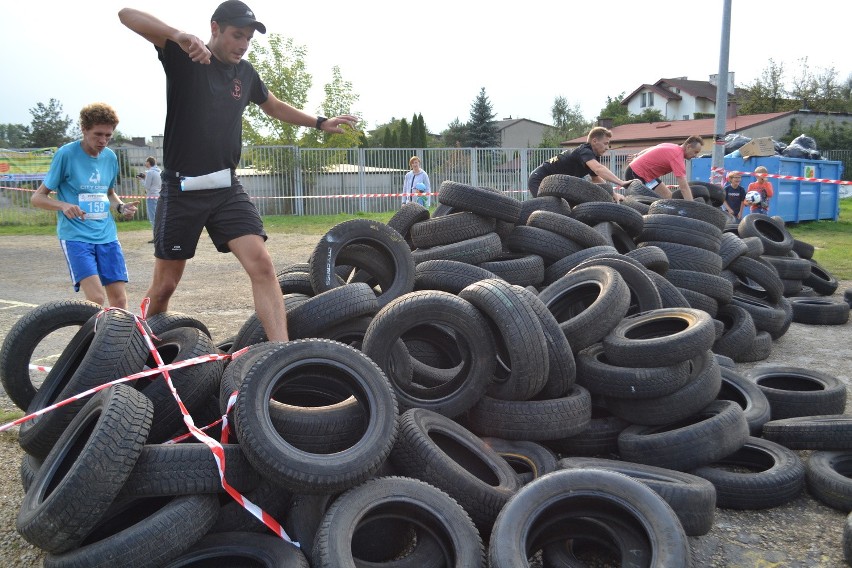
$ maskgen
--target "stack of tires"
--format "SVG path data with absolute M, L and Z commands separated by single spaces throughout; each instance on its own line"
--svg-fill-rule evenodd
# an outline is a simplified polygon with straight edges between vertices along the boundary
M 204 559 L 244 559 L 268 566 L 521 566 L 532 556 L 548 565 L 570 565 L 589 546 L 601 554 L 679 567 L 691 564 L 687 536 L 702 536 L 712 529 L 715 507 L 754 508 L 776 506 L 796 496 L 805 483 L 794 459 L 756 440 L 768 418 L 769 399 L 758 385 L 719 363 L 752 350 L 761 333 L 780 335 L 790 320 L 761 319 L 737 302 L 736 284 L 723 271 L 770 289 L 773 309 L 785 297 L 772 267 L 749 255 L 741 237 L 728 234 L 713 205 L 631 195 L 632 204 L 617 204 L 604 188 L 567 175 L 545 178 L 536 199 L 521 203 L 496 190 L 445 181 L 435 214 L 415 203 L 406 204 L 387 224 L 355 218 L 330 228 L 304 263 L 280 267 L 279 283 L 286 302 L 290 343 L 268 342 L 257 315 L 248 318 L 235 336 L 214 345 L 203 322 L 183 313 L 158 314 L 147 321 L 161 360 L 147 350 L 144 337 L 129 313 L 76 304 L 42 305 L 14 326 L 0 351 L 0 378 L 17 405 L 32 412 L 120 377 L 211 353 L 231 353 L 232 359 L 176 368 L 168 373 L 195 425 L 206 425 L 222 447 L 177 437 L 185 431 L 180 410 L 161 376 L 114 386 L 24 423 L 19 437 L 27 455 L 20 468 L 27 494 L 17 524 L 25 539 L 48 552 L 45 565 L 189 566 Z M 21 363 L 48 334 L 62 326 L 81 326 L 44 383 L 36 390 Z M 760 472 L 732 479 L 724 470 L 767 453 L 792 468 L 782 487 L 771 485 L 758 500 L 742 495 Z

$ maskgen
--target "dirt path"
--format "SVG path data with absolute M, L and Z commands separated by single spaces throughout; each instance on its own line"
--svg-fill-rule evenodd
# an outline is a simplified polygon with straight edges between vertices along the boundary
M 790 504 L 768 510 L 747 512 L 717 509 L 714 528 L 708 535 L 690 539 L 696 567 L 738 566 L 835 567 L 843 565 L 841 539 L 845 515 L 824 505 L 804 493 Z M 69 285 L 67 271 L 55 237 L 51 236 L 0 236 L 0 262 L 3 268 L 0 283 L 0 338 L 4 338 L 13 323 L 36 305 L 51 300 L 76 297 Z M 216 342 L 233 335 L 253 311 L 249 281 L 233 256 L 218 254 L 204 235 L 196 257 L 189 262 L 182 284 L 170 308 L 195 316 L 208 325 Z M 758 364 L 775 364 L 819 369 L 837 377 L 849 387 L 852 382 L 852 322 L 842 326 L 809 326 L 793 324 L 787 334 L 774 343 L 771 358 Z M 41 565 L 42 554 L 19 537 L 15 529 L 15 521 L 22 497 L 18 468 L 22 456 L 14 431 L 0 435 L 0 497 L 0 567 L 29 567 Z M 149 282 L 153 265 L 152 245 L 146 242 L 151 236 L 146 230 L 120 234 L 131 278 L 127 289 L 132 311 L 136 312 Z M 267 244 L 278 268 L 290 263 L 306 261 L 318 240 L 315 236 L 273 234 Z M 8 411 L 16 408 L 0 390 L 0 410 Z M 844 288 L 852 287 L 852 281 L 844 281 L 836 297 L 841 301 Z M 757 364 L 739 364 L 738 371 L 746 371 Z

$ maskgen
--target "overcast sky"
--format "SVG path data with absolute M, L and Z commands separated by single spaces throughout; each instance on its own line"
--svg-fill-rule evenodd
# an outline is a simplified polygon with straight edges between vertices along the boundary
M 353 110 L 363 115 L 366 130 L 391 120 L 422 112 L 429 132 L 439 133 L 457 117 L 464 123 L 482 86 L 498 118 L 525 118 L 550 124 L 553 99 L 559 95 L 580 107 L 586 119 L 593 119 L 608 98 L 662 78 L 683 77 L 701 81 L 718 72 L 723 0 L 677 0 L 543 1 L 503 2 L 431 0 L 422 2 L 364 1 L 282 2 L 278 0 L 248 0 L 248 4 L 268 30 L 307 48 L 306 68 L 313 76 L 313 87 L 305 110 L 315 114 L 321 103 L 323 90 L 336 64 L 361 99 Z M 121 119 L 118 129 L 125 135 L 148 137 L 162 133 L 165 114 L 165 78 L 152 45 L 120 24 L 116 13 L 124 5 L 144 9 L 172 25 L 208 40 L 210 36 L 209 18 L 218 3 L 193 0 L 148 0 L 134 4 L 104 0 L 51 3 L 15 0 L 3 3 L 1 40 L 3 88 L 0 101 L 0 123 L 31 124 L 30 109 L 53 98 L 61 102 L 64 114 L 75 120 L 82 105 L 101 100 L 115 106 Z M 740 84 L 755 80 L 771 59 L 784 64 L 789 79 L 799 68 L 798 59 L 807 57 L 811 72 L 834 66 L 842 82 L 852 72 L 848 29 L 852 4 L 837 0 L 733 0 L 729 69 Z M 264 42 L 265 36 L 256 33 L 254 42 Z

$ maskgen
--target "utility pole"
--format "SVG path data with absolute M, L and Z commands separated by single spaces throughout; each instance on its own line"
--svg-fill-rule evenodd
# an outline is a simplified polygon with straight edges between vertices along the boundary
M 726 133 L 727 105 L 728 101 L 728 86 L 729 72 L 728 68 L 730 45 L 730 29 L 732 0 L 723 0 L 723 11 L 719 66 L 718 71 L 714 133 L 714 143 L 712 155 L 710 181 L 718 183 L 719 170 L 724 167 L 724 140 Z

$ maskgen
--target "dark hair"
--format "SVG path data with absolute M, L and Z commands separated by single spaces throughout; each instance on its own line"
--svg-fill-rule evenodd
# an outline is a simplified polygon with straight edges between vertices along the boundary
M 146 163 L 150 165 L 151 166 L 155 166 L 157 163 L 156 158 L 152 156 L 150 156 L 146 159 Z

